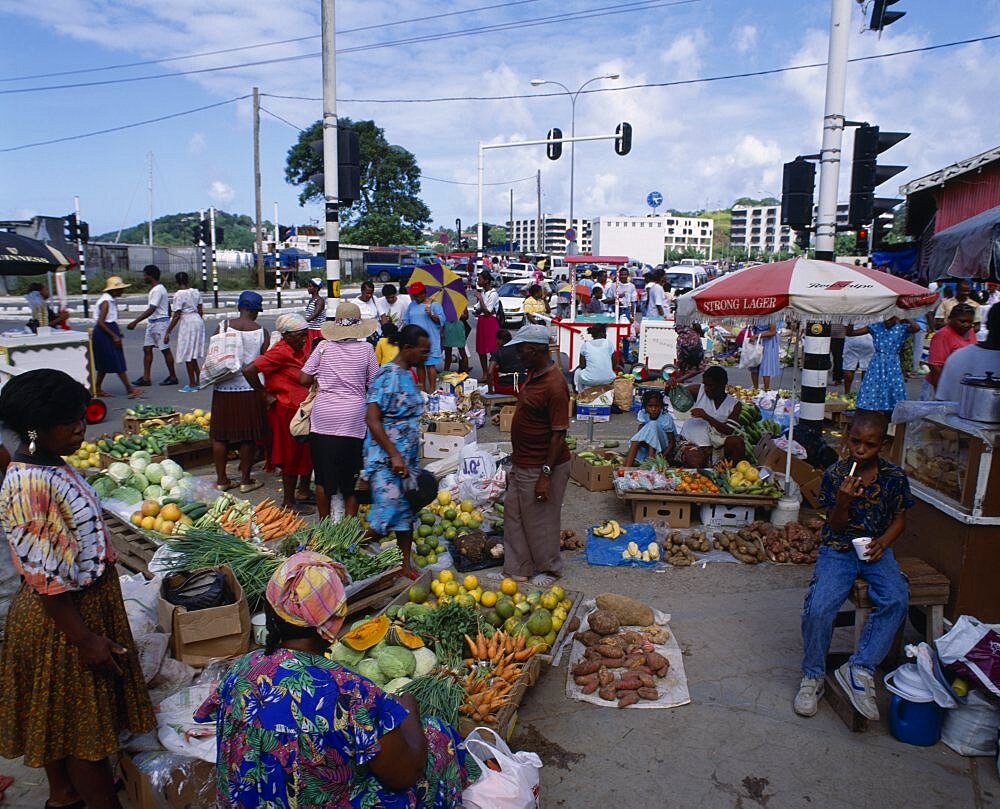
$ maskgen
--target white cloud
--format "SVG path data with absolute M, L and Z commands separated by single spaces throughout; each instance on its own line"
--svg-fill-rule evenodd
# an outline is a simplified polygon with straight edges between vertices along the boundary
M 188 142 L 188 151 L 192 154 L 200 154 L 206 151 L 208 144 L 205 134 L 201 132 L 194 132 Z
M 758 30 L 756 26 L 747 24 L 737 27 L 733 32 L 731 36 L 732 45 L 739 54 L 744 55 L 752 51 L 756 48 L 758 36 Z
M 220 180 L 215 180 L 209 186 L 207 191 L 212 201 L 218 204 L 227 204 L 233 201 L 236 197 L 236 193 L 232 186 Z

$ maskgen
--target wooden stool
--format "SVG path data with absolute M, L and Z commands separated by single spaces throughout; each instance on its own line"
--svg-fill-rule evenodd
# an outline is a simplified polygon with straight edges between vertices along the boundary
M 918 558 L 910 557 L 897 560 L 903 574 L 907 577 L 909 585 L 909 606 L 921 609 L 927 618 L 926 629 L 926 641 L 933 645 L 934 640 L 944 634 L 943 619 L 943 609 L 948 600 L 949 592 L 949 580 L 927 563 Z M 869 600 L 867 583 L 861 578 L 857 578 L 848 599 L 854 606 L 855 648 L 858 644 L 865 623 L 874 605 Z
M 497 394 L 486 394 L 481 397 L 487 409 L 488 414 L 492 415 L 493 412 L 499 411 L 504 405 L 516 405 L 518 400 L 517 395 Z

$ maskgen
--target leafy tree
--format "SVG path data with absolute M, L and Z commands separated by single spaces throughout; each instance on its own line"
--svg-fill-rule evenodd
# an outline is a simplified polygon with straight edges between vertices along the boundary
M 216 227 L 224 232 L 222 239 L 216 246 L 220 249 L 228 249 L 254 251 L 255 247 L 254 222 L 250 216 L 233 214 L 216 209 L 215 217 Z M 192 230 L 199 220 L 198 212 L 167 214 L 154 220 L 154 245 L 159 246 L 193 246 Z M 144 222 L 123 229 L 118 241 L 123 244 L 144 244 L 148 237 L 148 223 Z M 92 237 L 94 241 L 114 241 L 118 232 L 110 232 Z M 272 233 L 273 225 L 266 221 L 261 223 L 265 233 Z
M 490 226 L 488 232 L 488 237 L 490 245 L 494 245 L 506 243 L 507 239 L 507 228 L 500 226 Z
M 361 185 L 360 200 L 340 209 L 341 240 L 365 244 L 410 244 L 422 241 L 422 231 L 431 218 L 430 210 L 418 196 L 420 189 L 420 170 L 414 155 L 403 147 L 391 144 L 385 139 L 384 131 L 371 120 L 355 121 L 341 117 L 341 122 L 354 128 L 359 136 Z M 311 148 L 310 143 L 322 139 L 322 122 L 318 121 L 302 132 L 287 154 L 285 176 L 290 184 L 304 187 L 299 196 L 300 204 L 323 200 L 323 190 L 308 178 L 324 171 L 322 156 Z

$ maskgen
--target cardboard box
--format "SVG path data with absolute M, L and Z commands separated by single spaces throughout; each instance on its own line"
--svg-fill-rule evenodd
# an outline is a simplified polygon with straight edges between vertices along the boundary
M 182 759 L 174 754 L 155 752 L 130 754 L 122 752 L 119 760 L 123 784 L 133 809 L 187 809 L 191 807 L 216 805 L 216 765 L 198 759 L 187 759 L 182 766 L 169 766 Z M 170 767 L 168 773 L 163 771 Z
M 805 500 L 814 508 L 819 508 L 818 496 L 819 490 L 819 484 L 822 478 L 823 471 L 812 466 L 806 462 L 793 456 L 791 463 L 791 477 L 799 486 Z M 775 472 L 784 473 L 786 460 L 786 452 L 775 445 L 774 440 L 769 438 L 762 438 L 755 449 L 755 455 L 758 466 L 766 466 Z
M 612 384 L 587 388 L 576 395 L 576 410 L 575 419 L 580 420 L 591 420 L 595 422 L 609 422 L 614 396 Z
M 251 620 L 247 601 L 241 586 L 228 566 L 221 566 L 235 600 L 233 604 L 193 611 L 174 605 L 160 597 L 158 607 L 158 621 L 163 630 L 171 633 L 170 651 L 173 657 L 192 666 L 203 666 L 216 659 L 225 659 L 249 652 L 251 636 Z
M 470 377 L 458 383 L 450 383 L 439 380 L 437 389 L 454 395 L 459 398 L 470 395 L 478 390 L 478 381 L 474 378 Z
M 608 491 L 614 489 L 613 480 L 615 466 L 596 466 L 579 457 L 579 453 L 574 453 L 571 460 L 570 477 L 589 491 Z M 612 453 L 594 451 L 594 455 L 604 458 L 616 458 Z
M 755 519 L 755 506 L 731 505 L 723 503 L 702 504 L 700 508 L 701 523 L 706 526 L 723 527 L 740 527 L 750 525 Z
M 457 412 L 457 398 L 453 394 L 447 393 L 436 393 L 428 396 L 428 413 L 434 413 L 445 412 L 452 413 Z
M 423 458 L 433 460 L 451 457 L 460 453 L 464 446 L 477 442 L 477 430 L 473 425 L 462 422 L 449 422 L 434 422 L 422 428 L 421 443 L 421 454 Z
M 503 433 L 510 433 L 514 414 L 516 408 L 515 406 L 507 405 L 502 408 L 500 412 L 499 430 Z
M 634 523 L 665 523 L 672 528 L 685 528 L 690 527 L 692 519 L 692 503 L 674 500 L 668 498 L 652 496 L 648 498 L 630 499 Z

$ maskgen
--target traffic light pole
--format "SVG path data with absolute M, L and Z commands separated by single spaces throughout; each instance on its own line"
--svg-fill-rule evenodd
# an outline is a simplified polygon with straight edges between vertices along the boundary
M 89 308 L 88 291 L 86 271 L 86 264 L 85 247 L 82 238 L 82 229 L 80 225 L 82 221 L 80 215 L 80 199 L 78 195 L 74 197 L 75 212 L 77 224 L 77 239 L 78 261 L 80 270 L 81 286 L 81 292 L 83 305 L 84 317 L 89 319 Z
M 278 203 L 274 201 L 274 232 L 273 236 L 275 273 L 276 300 L 277 308 L 281 308 L 282 276 L 280 264 L 278 243 L 279 241 L 278 208 Z
M 219 309 L 219 293 L 216 238 L 215 219 L 215 208 L 210 206 L 209 211 L 210 245 L 211 257 L 212 281 L 213 290 L 214 308 Z
M 323 90 L 323 149 L 326 246 L 325 250 L 327 289 L 326 318 L 332 321 L 341 293 L 341 270 L 339 256 L 339 172 L 338 149 L 338 124 L 336 110 L 336 85 L 335 0 L 322 0 L 322 68 Z
M 205 211 L 199 211 L 199 238 L 198 245 L 201 261 L 202 294 L 207 294 L 208 286 L 207 276 L 208 276 L 206 245 L 203 236 L 203 224 L 205 220 Z

